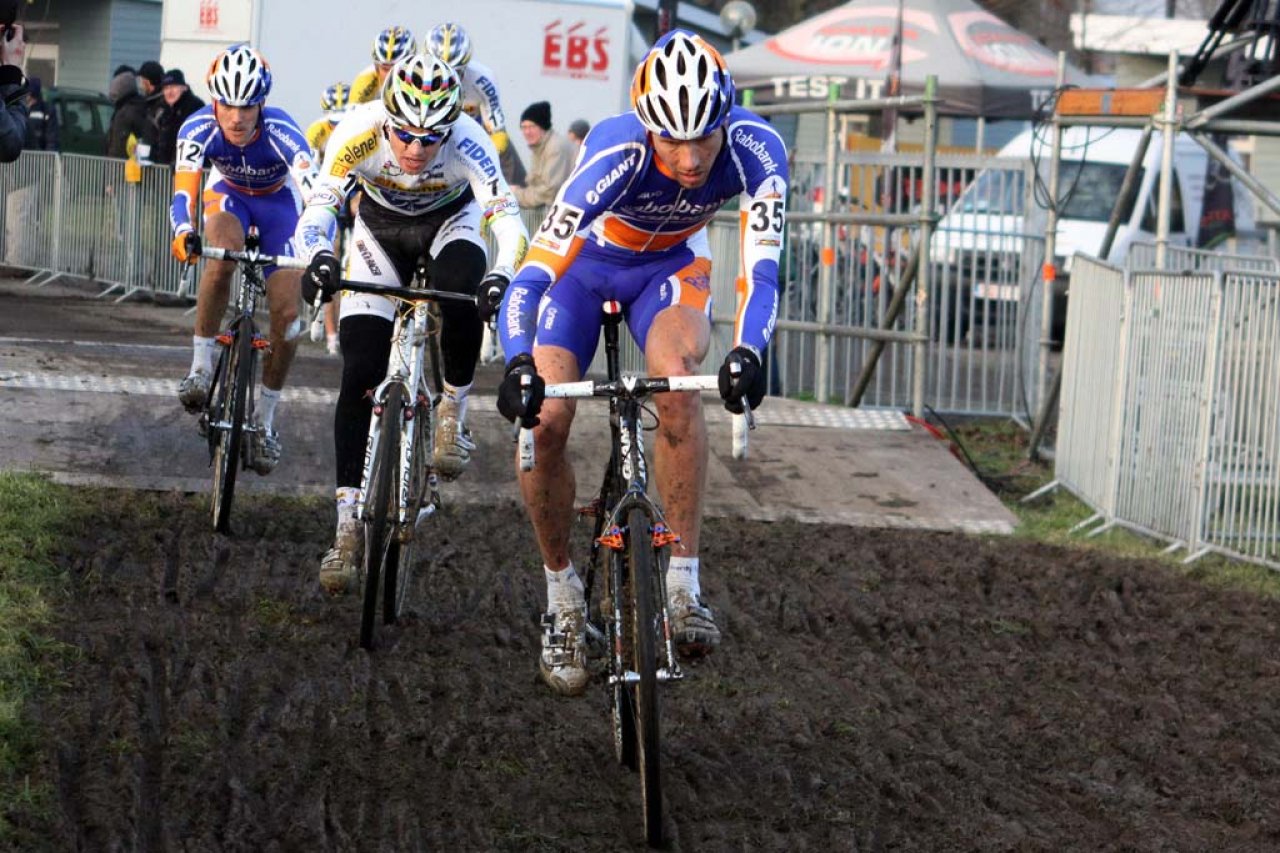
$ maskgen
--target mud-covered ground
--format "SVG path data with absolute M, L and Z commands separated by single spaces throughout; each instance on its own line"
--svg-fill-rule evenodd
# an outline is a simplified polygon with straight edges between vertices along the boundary
M 725 629 L 725 647 L 663 695 L 667 827 L 672 849 L 720 851 L 1019 850 L 1277 850 L 1280 846 L 1279 603 L 1215 589 L 1161 567 L 1007 540 L 844 528 L 711 522 L 706 537 L 704 585 Z M 46 771 L 54 781 L 53 823 L 27 821 L 22 849 L 176 851 L 628 850 L 640 847 L 639 783 L 614 763 L 602 686 L 577 701 L 553 697 L 537 682 L 535 662 L 542 578 L 526 522 L 516 505 L 459 508 L 434 522 L 435 549 L 417 573 L 412 618 L 372 655 L 357 647 L 358 602 L 320 596 L 313 573 L 331 530 L 327 506 L 266 499 L 242 501 L 233 538 L 209 533 L 203 498 L 104 492 L 102 516 L 64 549 L 74 591 L 57 630 L 77 651 L 66 684 L 38 712 L 53 736 Z

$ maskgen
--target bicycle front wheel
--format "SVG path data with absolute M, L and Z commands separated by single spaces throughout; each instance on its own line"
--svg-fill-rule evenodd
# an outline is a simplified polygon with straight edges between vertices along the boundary
M 413 566 L 417 515 L 424 503 L 429 500 L 430 483 L 428 479 L 426 462 L 432 451 L 432 444 L 430 440 L 432 411 L 429 404 L 420 397 L 415 404 L 411 430 L 412 442 L 408 453 L 410 474 L 405 526 L 396 532 L 396 559 L 386 561 L 383 608 L 383 620 L 387 625 L 397 622 L 403 610 Z
M 254 331 L 252 322 L 247 319 L 232 327 L 233 341 L 222 352 L 212 386 L 214 393 L 209 405 L 208 426 L 214 472 L 211 500 L 212 521 L 216 532 L 227 533 L 237 475 L 240 467 L 248 391 L 251 384 L 254 361 L 253 339 Z
M 399 495 L 400 424 L 403 417 L 403 389 L 396 383 L 389 387 L 375 438 L 377 443 L 371 474 L 365 490 L 365 515 L 364 522 L 365 544 L 364 564 L 365 572 L 360 644 L 364 649 L 373 649 L 378 612 L 379 589 L 382 579 L 394 575 L 400 551 L 396 533 Z
M 662 803 L 657 659 L 657 642 L 661 624 L 661 604 L 658 600 L 657 562 L 651 536 L 650 516 L 643 508 L 635 507 L 628 512 L 628 554 L 631 595 L 631 663 L 637 678 L 633 687 L 636 763 L 640 774 L 646 839 L 651 846 L 662 843 Z

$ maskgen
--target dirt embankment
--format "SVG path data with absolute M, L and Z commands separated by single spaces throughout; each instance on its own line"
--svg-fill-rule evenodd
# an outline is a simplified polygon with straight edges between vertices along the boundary
M 1280 664 L 1275 648 L 1280 604 L 1213 590 L 1157 566 L 1066 552 L 1011 540 L 840 528 L 710 522 L 704 585 L 725 629 L 725 648 L 664 694 L 664 760 L 670 847 L 682 850 L 1274 850 L 1280 847 Z M 39 711 L 53 735 L 47 770 L 57 790 L 53 822 L 26 822 L 22 849 L 185 851 L 627 850 L 640 846 L 639 784 L 613 761 L 602 686 L 579 700 L 556 699 L 536 681 L 535 661 L 542 580 L 527 523 L 517 506 L 457 508 L 438 519 L 412 592 L 414 615 L 374 654 L 357 648 L 358 603 L 318 595 L 313 571 L 331 530 L 328 505 L 259 499 L 238 506 L 239 531 L 229 539 L 208 532 L 203 499 L 104 492 L 102 517 L 64 550 L 75 590 L 60 623 L 61 636 L 79 650 L 65 687 Z

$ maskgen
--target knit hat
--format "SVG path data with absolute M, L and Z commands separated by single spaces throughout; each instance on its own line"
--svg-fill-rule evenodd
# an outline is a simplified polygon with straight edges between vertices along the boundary
M 551 126 L 551 107 L 548 101 L 539 101 L 528 106 L 521 115 L 520 122 L 530 121 L 542 128 L 544 130 L 549 130 Z
M 580 139 L 584 139 L 590 128 L 590 124 L 584 119 L 576 119 L 568 126 L 568 132 Z
M 122 71 L 113 77 L 108 88 L 108 95 L 113 103 L 119 103 L 129 96 L 137 93 L 136 75 L 131 71 Z
M 175 68 L 167 71 L 163 76 L 161 86 L 178 85 L 187 86 L 183 72 L 179 69 Z
M 155 87 L 159 87 L 164 76 L 165 71 L 162 65 L 155 61 L 147 61 L 142 64 L 137 73 L 138 76 L 147 80 Z

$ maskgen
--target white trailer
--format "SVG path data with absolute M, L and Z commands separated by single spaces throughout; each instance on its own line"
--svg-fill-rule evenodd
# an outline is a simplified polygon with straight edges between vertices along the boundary
M 320 116 L 319 101 L 323 89 L 334 82 L 349 81 L 371 62 L 370 51 L 375 35 L 389 25 L 406 25 L 420 41 L 431 27 L 448 19 L 465 27 L 475 47 L 474 58 L 491 69 L 497 78 L 509 134 L 528 163 L 527 151 L 518 130 L 519 116 L 531 102 L 546 100 L 552 105 L 553 126 L 562 132 L 577 117 L 593 123 L 627 108 L 630 79 L 637 55 L 644 50 L 632 21 L 632 0 L 477 0 L 435 7 L 398 0 L 369 0 L 356 4 L 339 0 L 165 0 L 161 63 L 182 68 L 195 94 L 208 98 L 202 81 L 209 62 L 220 48 L 237 41 L 248 41 L 258 47 L 271 65 L 274 81 L 270 103 L 288 111 L 303 127 Z

